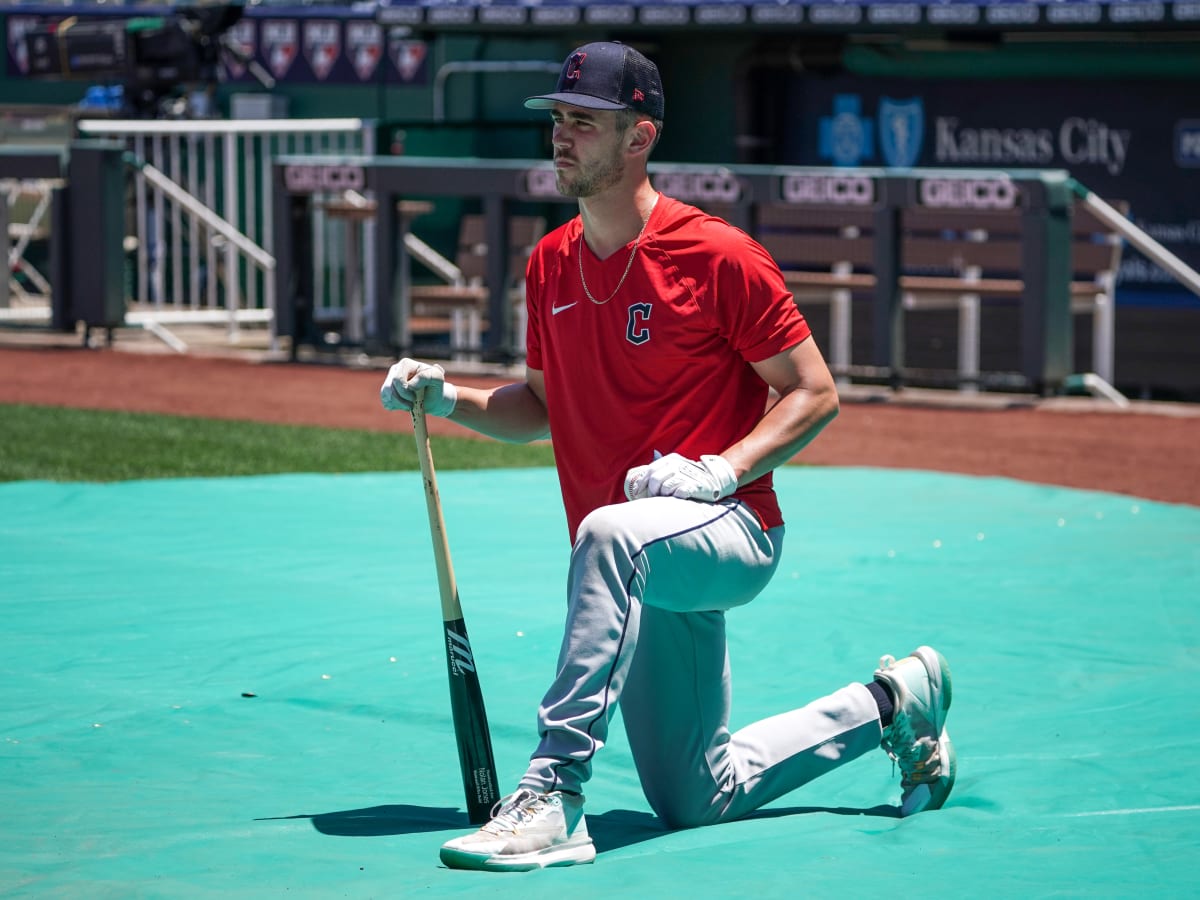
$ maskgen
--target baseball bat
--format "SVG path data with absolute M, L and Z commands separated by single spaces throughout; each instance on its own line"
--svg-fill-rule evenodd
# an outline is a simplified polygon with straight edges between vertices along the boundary
M 441 602 L 452 714 L 468 816 L 471 824 L 483 824 L 490 819 L 492 809 L 499 798 L 491 738 L 479 678 L 463 614 L 451 558 L 433 462 L 423 403 L 419 397 L 412 412 L 419 463 L 423 481 Z

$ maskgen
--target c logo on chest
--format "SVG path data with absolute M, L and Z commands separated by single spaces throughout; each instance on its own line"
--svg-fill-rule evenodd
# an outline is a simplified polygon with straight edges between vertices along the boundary
M 627 340 L 634 345 L 640 345 L 650 341 L 649 320 L 652 308 L 650 303 L 636 303 L 628 306 L 627 331 Z

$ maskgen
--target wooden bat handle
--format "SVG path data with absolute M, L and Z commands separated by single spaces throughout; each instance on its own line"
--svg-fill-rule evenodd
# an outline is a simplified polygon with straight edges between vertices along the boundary
M 442 609 L 443 621 L 449 621 L 463 618 L 462 609 L 451 559 L 448 541 L 432 457 L 423 399 L 419 396 L 414 404 L 412 415 L 419 463 L 423 481 Z

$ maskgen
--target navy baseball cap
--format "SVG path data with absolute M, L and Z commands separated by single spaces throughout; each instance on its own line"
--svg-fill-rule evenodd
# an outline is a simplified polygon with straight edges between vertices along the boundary
M 658 120 L 664 117 L 664 95 L 657 66 L 634 48 L 618 42 L 597 42 L 584 45 L 573 51 L 565 61 L 554 93 L 527 98 L 524 103 L 527 109 L 550 109 L 556 102 L 592 109 L 609 110 L 630 109 Z

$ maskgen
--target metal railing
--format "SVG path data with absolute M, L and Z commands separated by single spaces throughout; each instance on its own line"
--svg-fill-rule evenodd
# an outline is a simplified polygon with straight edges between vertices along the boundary
M 273 247 L 271 160 L 278 154 L 357 154 L 374 152 L 374 124 L 358 118 L 337 119 L 170 121 L 116 120 L 81 120 L 76 124 L 81 138 L 122 140 L 135 164 L 127 215 L 128 246 L 135 275 L 130 280 L 131 315 L 162 337 L 164 324 L 224 322 L 231 342 L 238 341 L 241 324 L 266 321 L 274 344 Z M 330 305 L 340 305 L 344 267 L 363 263 L 344 259 L 343 223 L 317 213 L 312 221 L 314 283 L 327 289 Z

